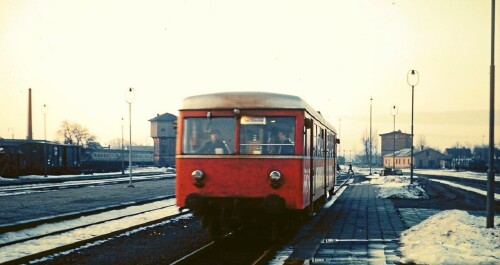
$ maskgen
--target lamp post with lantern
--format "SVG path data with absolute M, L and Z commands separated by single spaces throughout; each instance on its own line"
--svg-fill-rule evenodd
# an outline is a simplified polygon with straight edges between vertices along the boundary
M 371 177 L 372 173 L 372 103 L 373 99 L 371 96 L 370 101 L 370 128 L 369 145 L 369 167 L 370 171 L 369 174 Z
M 393 117 L 393 173 L 395 169 L 395 161 L 396 143 L 396 137 L 395 122 L 395 118 L 398 113 L 398 108 L 394 105 L 392 109 L 391 110 L 391 114 Z
M 414 88 L 419 82 L 419 75 L 418 71 L 414 70 L 410 70 L 407 75 L 407 82 L 412 88 L 412 100 L 411 121 L 411 147 L 410 168 L 410 184 L 413 184 L 413 179 L 414 159 L 414 143 L 413 145 L 414 139 L 413 141 L 414 135 Z
M 126 187 L 134 187 L 133 183 L 132 182 L 132 150 L 131 146 L 132 140 L 132 136 L 131 111 L 131 105 L 135 98 L 135 89 L 133 88 L 129 88 L 126 94 L 126 100 L 129 105 L 129 185 Z

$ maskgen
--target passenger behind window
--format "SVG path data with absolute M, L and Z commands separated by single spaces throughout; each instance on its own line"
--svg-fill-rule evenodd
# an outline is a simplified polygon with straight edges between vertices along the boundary
M 215 129 L 210 132 L 210 141 L 205 144 L 198 152 L 198 153 L 203 154 L 228 154 L 230 153 L 229 149 L 225 143 L 221 140 L 220 139 L 220 134 L 219 130 Z
M 279 130 L 281 131 L 278 131 L 278 138 L 273 148 L 270 153 L 273 154 L 287 154 L 285 155 L 293 154 L 294 150 L 294 146 L 293 145 L 286 135 L 286 134 L 283 130 Z
M 261 138 L 258 131 L 250 129 L 245 130 L 245 145 L 243 149 L 241 150 L 243 154 L 261 154 L 262 152 L 262 148 L 261 144 L 262 144 Z

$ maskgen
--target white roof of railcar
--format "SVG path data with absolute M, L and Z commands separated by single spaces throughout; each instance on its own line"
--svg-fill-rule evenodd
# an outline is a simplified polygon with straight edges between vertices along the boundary
M 180 110 L 221 109 L 293 109 L 304 109 L 328 127 L 334 130 L 334 128 L 329 122 L 325 120 L 323 116 L 315 110 L 306 102 L 298 96 L 265 92 L 221 92 L 223 93 L 218 93 L 199 95 L 188 97 L 184 99 Z

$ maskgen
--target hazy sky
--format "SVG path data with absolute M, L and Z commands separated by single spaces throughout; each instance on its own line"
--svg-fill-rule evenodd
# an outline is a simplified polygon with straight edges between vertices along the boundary
M 87 128 L 104 145 L 121 136 L 121 118 L 125 119 L 125 136 L 128 140 L 128 106 L 124 96 L 129 87 L 136 89 L 136 98 L 132 105 L 132 138 L 135 143 L 151 144 L 149 119 L 166 112 L 177 115 L 183 98 L 197 94 L 227 91 L 265 91 L 298 95 L 322 112 L 340 131 L 341 150 L 361 150 L 361 138 L 369 133 L 371 96 L 373 114 L 372 125 L 374 137 L 380 142 L 378 135 L 393 130 L 392 106 L 397 105 L 396 128 L 410 134 L 411 102 L 411 89 L 406 80 L 409 69 L 417 69 L 421 80 L 415 88 L 415 145 L 423 138 L 428 146 L 440 148 L 488 143 L 489 77 L 491 34 L 491 0 L 420 0 L 236 1 L 232 0 L 168 1 L 51 0 L 41 1 L 1 0 L 0 8 L 0 138 L 25 138 L 27 133 L 27 114 L 28 88 L 32 88 L 34 139 L 43 139 L 43 122 L 42 105 L 47 103 L 47 138 L 53 140 L 63 120 L 75 121 Z M 497 121 L 495 142 L 500 143 L 499 125 Z

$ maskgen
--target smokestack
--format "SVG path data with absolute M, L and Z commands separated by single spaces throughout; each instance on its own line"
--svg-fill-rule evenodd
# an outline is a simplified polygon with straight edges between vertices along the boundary
M 31 140 L 33 139 L 32 130 L 32 107 L 31 92 L 31 88 L 29 88 L 29 92 L 28 107 L 28 125 L 27 140 Z

